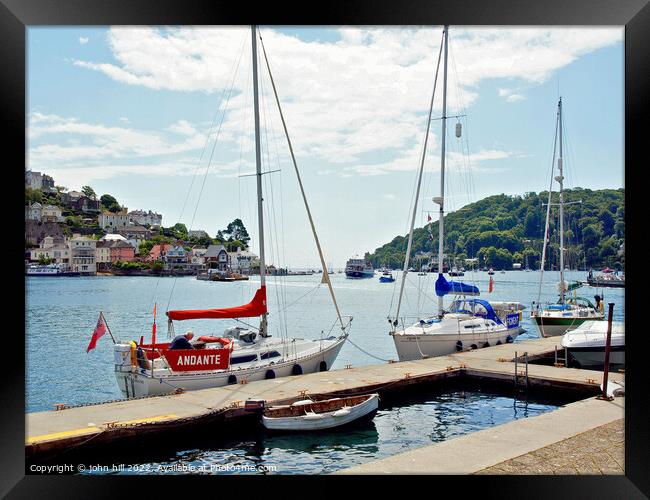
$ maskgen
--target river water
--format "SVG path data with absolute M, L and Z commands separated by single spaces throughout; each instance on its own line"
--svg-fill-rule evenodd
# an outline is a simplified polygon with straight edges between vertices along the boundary
M 102 310 L 115 339 L 150 339 L 154 303 L 158 311 L 158 340 L 166 337 L 165 309 L 228 307 L 248 303 L 259 285 L 259 277 L 232 283 L 199 281 L 192 277 L 169 278 L 141 277 L 91 277 L 45 278 L 31 277 L 26 279 L 26 408 L 27 412 L 49 410 L 56 403 L 76 404 L 121 398 L 113 373 L 113 354 L 110 335 L 102 336 L 95 350 L 85 353 L 100 310 Z M 456 435 L 553 409 L 558 404 L 546 402 L 518 402 L 509 397 L 484 392 L 462 393 L 452 391 L 446 394 L 425 395 L 417 402 L 382 408 L 368 428 L 345 434 L 345 440 L 333 433 L 330 441 L 307 437 L 251 437 L 210 450 L 184 450 L 166 458 L 160 463 L 256 463 L 277 464 L 277 472 L 311 473 L 328 471 L 448 438 Z M 346 342 L 332 369 L 381 363 L 398 357 L 388 329 L 387 315 L 396 307 L 400 273 L 395 273 L 396 283 L 380 284 L 377 273 L 372 279 L 346 279 L 343 273 L 332 274 L 332 282 L 342 314 L 353 316 L 350 338 L 356 346 Z M 320 284 L 320 274 L 308 276 L 270 277 L 268 283 L 269 326 L 272 335 L 315 339 L 335 331 L 335 311 L 325 285 Z M 494 292 L 487 294 L 489 276 L 484 272 L 467 273 L 461 280 L 477 285 L 486 299 L 493 300 L 516 300 L 526 305 L 522 320 L 527 333 L 517 338 L 516 343 L 539 335 L 529 316 L 531 304 L 538 296 L 540 272 L 510 271 L 494 274 Z M 415 319 L 420 313 L 435 312 L 434 273 L 423 276 L 411 273 L 408 278 L 400 316 Z M 624 320 L 624 290 L 583 287 L 577 293 L 592 300 L 595 293 L 604 291 L 605 303 L 615 302 L 614 320 Z M 195 320 L 182 323 L 181 329 L 191 328 L 198 335 L 220 335 L 225 327 L 237 324 L 232 320 Z M 541 302 L 556 300 L 557 273 L 545 272 Z M 569 272 L 565 279 L 586 280 L 585 272 Z

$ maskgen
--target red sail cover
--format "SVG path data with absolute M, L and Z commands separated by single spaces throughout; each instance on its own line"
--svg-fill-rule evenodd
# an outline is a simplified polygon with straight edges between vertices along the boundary
M 169 319 L 178 321 L 194 319 L 219 319 L 228 318 L 255 317 L 263 315 L 267 312 L 266 297 L 266 287 L 262 286 L 256 293 L 252 301 L 245 305 L 227 308 L 200 310 L 176 310 L 166 312 Z

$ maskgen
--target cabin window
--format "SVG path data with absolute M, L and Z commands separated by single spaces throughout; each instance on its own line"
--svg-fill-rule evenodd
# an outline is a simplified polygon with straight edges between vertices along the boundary
M 267 359 L 281 356 L 281 354 L 279 352 L 275 351 L 270 351 L 272 352 L 267 352 L 260 355 L 260 358 L 263 359 Z
M 257 360 L 257 355 L 253 354 L 249 355 L 246 355 L 234 357 L 231 358 L 230 362 L 231 364 L 235 364 L 249 362 Z

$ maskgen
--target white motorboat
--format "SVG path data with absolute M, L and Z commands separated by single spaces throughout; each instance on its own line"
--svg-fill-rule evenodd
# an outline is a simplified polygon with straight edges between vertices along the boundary
M 562 345 L 582 368 L 593 369 L 603 369 L 605 360 L 605 349 L 608 325 L 608 321 L 595 321 L 591 320 L 583 322 L 577 329 L 566 332 L 562 339 Z M 610 357 L 609 362 L 611 367 L 622 367 L 625 363 L 625 329 L 624 322 L 612 322 Z
M 375 393 L 369 395 L 335 398 L 319 401 L 303 400 L 287 405 L 266 408 L 263 413 L 262 422 L 266 429 L 278 431 L 311 431 L 331 429 L 357 422 L 362 419 L 371 419 L 377 413 L 379 401 L 379 395 Z
M 33 264 L 28 266 L 26 270 L 26 276 L 49 277 L 60 277 L 79 276 L 80 272 L 69 271 L 69 269 L 64 265 L 56 263 L 50 264 Z
M 346 276 L 352 278 L 366 278 L 374 276 L 374 270 L 371 263 L 364 258 L 357 255 L 355 255 L 348 260 L 346 264 L 345 271 Z
M 174 336 L 174 322 L 199 319 L 260 318 L 259 328 L 250 325 L 226 328 L 222 337 L 202 336 L 189 348 L 171 349 L 171 342 L 157 343 L 155 337 L 155 315 L 151 343 L 121 342 L 115 343 L 115 374 L 119 388 L 126 397 L 137 397 L 167 393 L 179 390 L 193 390 L 322 371 L 330 369 L 348 335 L 351 317 L 347 323 L 342 319 L 330 280 L 327 268 L 303 187 L 301 178 L 290 141 L 288 140 L 292 161 L 322 266 L 321 282 L 327 286 L 335 309 L 340 333 L 315 340 L 282 337 L 273 339 L 269 333 L 266 287 L 267 270 L 265 260 L 262 178 L 263 173 L 261 164 L 258 84 L 257 69 L 257 28 L 252 26 L 253 92 L 254 96 L 258 222 L 259 228 L 260 286 L 251 302 L 240 306 L 212 309 L 167 311 L 169 337 Z M 289 138 L 270 68 L 264 52 L 264 58 L 275 97 L 285 134 Z M 305 325 L 320 333 L 324 329 L 308 321 Z
M 531 316 L 542 336 L 546 337 L 562 335 L 568 330 L 575 329 L 588 320 L 600 320 L 604 318 L 603 304 L 602 299 L 598 308 L 593 305 L 589 300 L 582 298 L 567 299 L 567 292 L 577 289 L 582 283 L 568 284 L 564 278 L 565 267 L 564 256 L 565 249 L 564 242 L 564 207 L 567 203 L 564 198 L 563 134 L 562 109 L 562 99 L 560 98 L 558 104 L 556 127 L 556 142 L 559 137 L 559 154 L 557 161 L 558 175 L 553 178 L 549 189 L 542 255 L 540 269 L 541 273 L 539 286 L 538 299 L 533 305 Z M 558 286 L 559 298 L 556 304 L 550 304 L 543 308 L 540 302 L 547 248 L 549 240 L 549 224 L 552 204 L 559 206 L 560 260 L 559 258 L 560 280 Z M 552 184 L 553 180 L 559 183 L 559 200 L 557 204 L 552 203 Z M 553 163 L 553 169 L 556 164 L 554 146 Z M 569 203 L 582 203 L 577 200 Z
M 431 100 L 421 161 L 419 171 L 401 285 L 396 314 L 390 321 L 391 329 L 389 333 L 393 338 L 400 361 L 445 355 L 457 352 L 510 342 L 523 331 L 520 324 L 522 318 L 521 312 L 525 307 L 518 302 L 509 302 L 491 303 L 487 300 L 466 298 L 479 295 L 479 289 L 475 286 L 461 282 L 447 281 L 443 274 L 444 269 L 438 269 L 438 277 L 435 284 L 438 305 L 436 314 L 423 317 L 413 324 L 406 326 L 400 312 L 412 245 L 414 227 L 424 167 L 436 85 L 435 81 Z M 440 196 L 432 199 L 439 206 L 438 229 L 438 263 L 444 263 L 444 213 L 445 191 L 444 175 L 446 153 L 447 91 L 448 27 L 445 25 L 438 63 L 440 63 L 444 48 L 441 151 L 441 165 Z M 456 296 L 450 306 L 445 310 L 442 298 L 446 295 Z M 461 138 L 461 122 L 456 123 L 456 137 Z

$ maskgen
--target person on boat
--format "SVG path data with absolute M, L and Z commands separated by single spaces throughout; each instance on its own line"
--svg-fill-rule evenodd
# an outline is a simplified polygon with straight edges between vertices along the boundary
M 596 305 L 596 307 L 595 307 L 597 311 L 600 310 L 600 304 L 601 298 L 597 293 L 594 297 Z
M 194 349 L 194 346 L 190 342 L 194 335 L 192 331 L 190 330 L 183 335 L 179 335 L 175 337 L 170 345 L 169 350 L 181 349 Z

